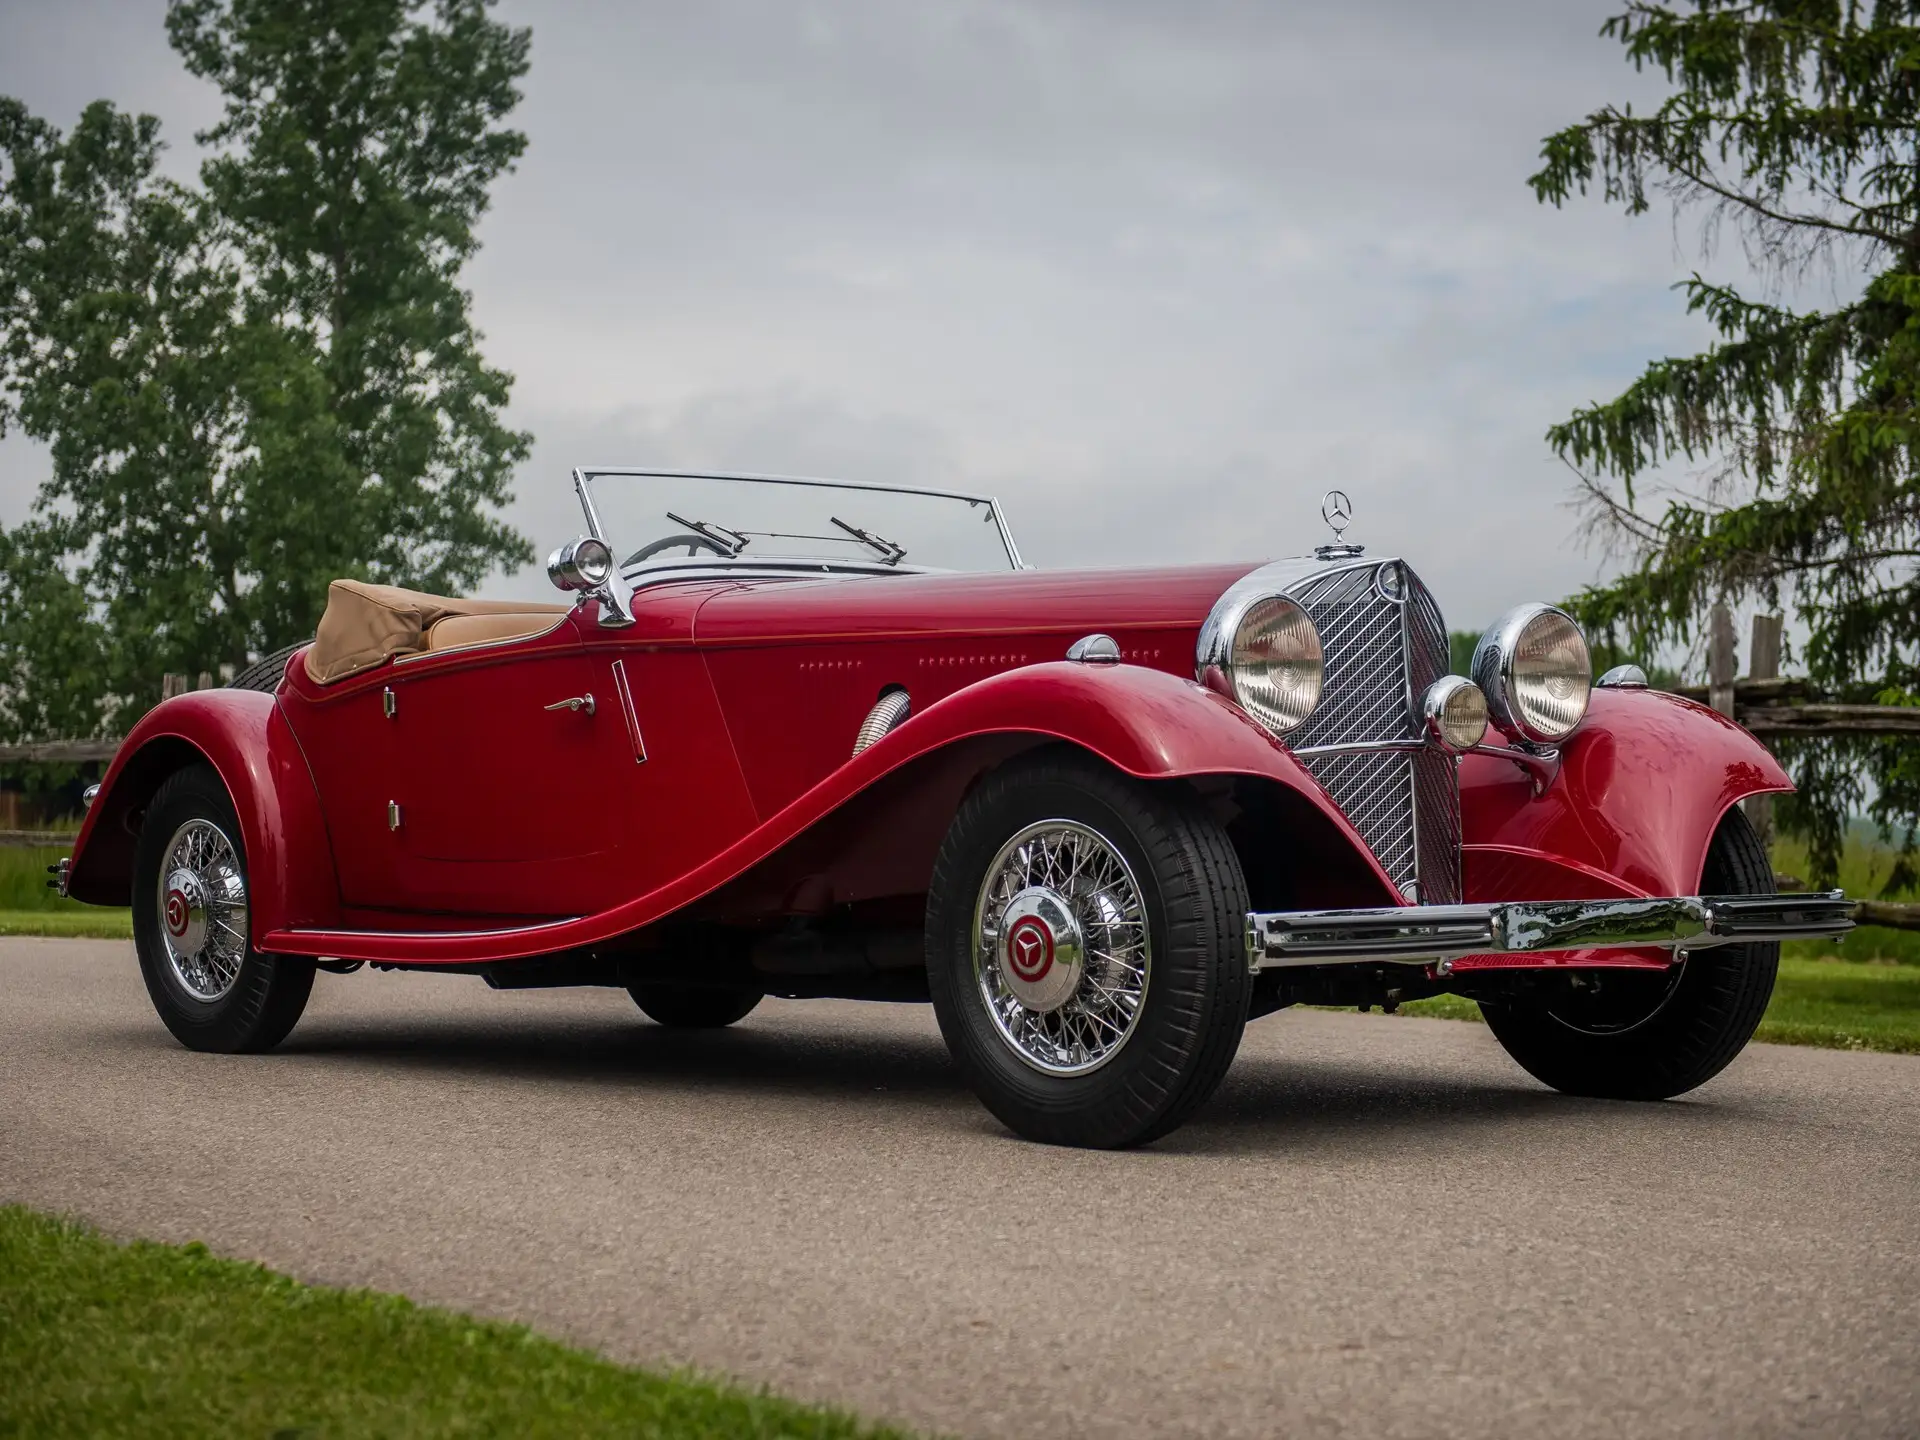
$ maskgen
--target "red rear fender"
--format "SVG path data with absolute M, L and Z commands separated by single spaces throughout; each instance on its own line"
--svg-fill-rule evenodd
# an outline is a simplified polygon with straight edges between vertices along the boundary
M 168 776 L 197 762 L 211 765 L 225 785 L 238 817 L 247 858 L 251 923 L 254 940 L 284 927 L 332 924 L 338 919 L 338 898 L 324 823 L 304 756 L 271 695 L 249 690 L 221 689 L 189 693 L 163 703 L 143 717 L 120 746 L 77 838 L 69 880 L 69 894 L 90 904 L 130 904 L 135 836 L 150 799 Z

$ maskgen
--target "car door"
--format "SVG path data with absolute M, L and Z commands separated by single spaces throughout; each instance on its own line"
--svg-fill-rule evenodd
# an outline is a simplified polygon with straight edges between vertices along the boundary
M 581 869 L 619 845 L 619 831 L 592 798 L 606 784 L 609 761 L 620 753 L 626 735 L 620 704 L 609 683 L 597 684 L 571 621 L 545 636 L 504 645 L 410 657 L 394 666 L 391 789 L 394 874 L 387 903 L 402 909 L 523 918 L 579 914 L 594 887 L 582 885 Z

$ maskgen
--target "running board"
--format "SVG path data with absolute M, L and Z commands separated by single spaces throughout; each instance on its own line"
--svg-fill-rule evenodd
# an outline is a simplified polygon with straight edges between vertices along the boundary
M 1255 970 L 1280 967 L 1378 962 L 1421 963 L 1484 954 L 1531 954 L 1601 948 L 1660 947 L 1674 954 L 1730 944 L 1843 935 L 1853 928 L 1853 902 L 1839 890 L 1806 894 L 1553 901 L 1522 901 L 1467 905 L 1248 913 L 1246 931 L 1250 967 Z

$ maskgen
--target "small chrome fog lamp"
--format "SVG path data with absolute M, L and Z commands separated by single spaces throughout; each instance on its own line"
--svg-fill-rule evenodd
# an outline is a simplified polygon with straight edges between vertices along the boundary
M 1488 723 L 1488 709 L 1484 692 L 1471 681 L 1459 676 L 1450 675 L 1442 677 L 1429 686 L 1422 699 L 1422 716 L 1428 734 L 1444 748 L 1454 752 L 1462 752 L 1483 741 Z
M 1560 609 L 1538 602 L 1515 607 L 1484 634 L 1472 662 L 1472 678 L 1484 692 L 1492 723 L 1513 738 L 1543 744 L 1561 741 L 1577 728 L 1586 714 L 1593 677 L 1587 644 L 1577 624 Z
M 568 542 L 552 552 L 547 565 L 549 576 L 555 587 L 564 591 L 591 591 L 606 583 L 613 570 L 612 552 L 603 540 L 586 535 Z

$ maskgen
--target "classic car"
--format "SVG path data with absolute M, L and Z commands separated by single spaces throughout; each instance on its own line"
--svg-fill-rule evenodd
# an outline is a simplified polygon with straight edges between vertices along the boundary
M 766 996 L 930 1000 L 959 1070 L 991 1112 L 1021 1136 L 1088 1147 L 1137 1145 L 1181 1125 L 1221 1082 L 1250 1019 L 1299 1003 L 1385 1008 L 1447 991 L 1473 998 L 1514 1060 L 1550 1087 L 1580 1095 L 1657 1099 L 1701 1085 L 1747 1044 L 1769 1000 L 1781 938 L 1842 933 L 1851 922 L 1841 893 L 1781 895 L 1740 801 L 1791 786 L 1775 759 L 1738 725 L 1621 667 L 1593 681 L 1581 629 L 1552 604 L 1521 604 L 1485 632 L 1466 676 L 1449 674 L 1449 636 L 1434 598 L 1409 564 L 1345 541 L 1346 497 L 1328 497 L 1333 542 L 1273 562 L 1051 571 L 1023 565 L 998 501 L 982 496 L 779 477 L 582 468 L 572 475 L 587 532 L 554 551 L 548 572 L 570 603 L 471 601 L 348 580 L 334 582 L 315 637 L 223 687 L 173 697 L 146 714 L 117 751 L 57 883 L 84 902 L 132 906 L 138 959 L 159 1017 L 188 1048 L 232 1052 L 273 1048 L 298 1021 L 317 971 L 383 967 L 478 974 L 494 987 L 615 986 L 663 1026 L 720 1027 L 743 1018 Z

